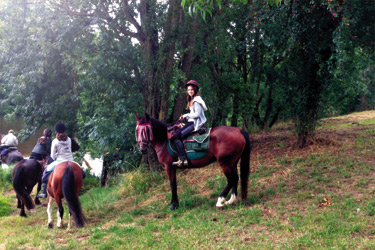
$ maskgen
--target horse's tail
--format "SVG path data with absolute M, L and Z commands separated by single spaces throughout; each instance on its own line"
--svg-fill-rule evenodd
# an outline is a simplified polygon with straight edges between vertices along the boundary
M 74 179 L 75 179 L 73 171 L 71 166 L 68 165 L 64 172 L 62 180 L 62 192 L 67 202 L 69 209 L 70 214 L 73 216 L 75 223 L 77 227 L 82 227 L 84 226 L 84 222 L 85 220 L 82 211 L 80 202 L 75 192 L 75 183 Z
M 29 193 L 25 189 L 23 177 L 24 177 L 24 172 L 25 168 L 21 165 L 15 169 L 13 177 L 13 188 L 15 191 L 19 200 L 21 200 L 28 210 L 33 209 L 35 206 L 31 197 Z
M 250 163 L 251 143 L 250 138 L 247 132 L 243 130 L 241 130 L 246 142 L 245 147 L 241 155 L 240 171 L 241 187 L 241 198 L 243 199 L 247 199 L 248 193 L 248 180 L 250 172 Z

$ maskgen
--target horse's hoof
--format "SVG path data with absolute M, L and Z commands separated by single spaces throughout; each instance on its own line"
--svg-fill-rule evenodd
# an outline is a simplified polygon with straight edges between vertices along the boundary
M 53 223 L 49 223 L 48 226 L 49 229 L 52 229 L 53 227 Z
M 216 206 L 216 209 L 219 210 L 224 210 L 224 206 Z
M 37 199 L 34 201 L 36 205 L 41 205 L 41 203 L 39 199 Z
M 26 217 L 25 218 L 28 216 L 24 213 L 20 213 L 21 218 L 22 217 Z
M 169 204 L 170 210 L 173 210 L 171 211 L 178 209 L 179 205 L 173 204 Z

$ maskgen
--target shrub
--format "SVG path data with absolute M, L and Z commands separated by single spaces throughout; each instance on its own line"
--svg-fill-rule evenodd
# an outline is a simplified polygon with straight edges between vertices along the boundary
M 12 169 L 10 168 L 4 169 L 0 167 L 0 188 L 2 191 L 13 188 L 12 187 Z
M 11 212 L 11 208 L 9 199 L 7 199 L 7 198 L 0 195 L 0 217 L 7 216 L 9 216 Z

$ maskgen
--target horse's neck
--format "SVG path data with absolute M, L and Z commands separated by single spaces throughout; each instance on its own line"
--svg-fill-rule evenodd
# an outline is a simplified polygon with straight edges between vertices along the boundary
M 163 140 L 156 140 L 152 142 L 152 145 L 156 152 L 160 151 L 165 145 L 167 143 L 167 139 Z

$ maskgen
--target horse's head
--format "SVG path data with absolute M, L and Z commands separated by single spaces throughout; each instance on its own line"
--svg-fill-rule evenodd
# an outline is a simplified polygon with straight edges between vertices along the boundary
M 135 136 L 136 134 L 136 140 L 140 145 L 140 150 L 142 154 L 146 154 L 150 142 L 151 143 L 152 142 L 154 138 L 152 129 L 152 125 L 151 120 L 149 115 L 147 114 L 144 116 L 139 116 L 135 113 L 137 121 L 136 131 Z

